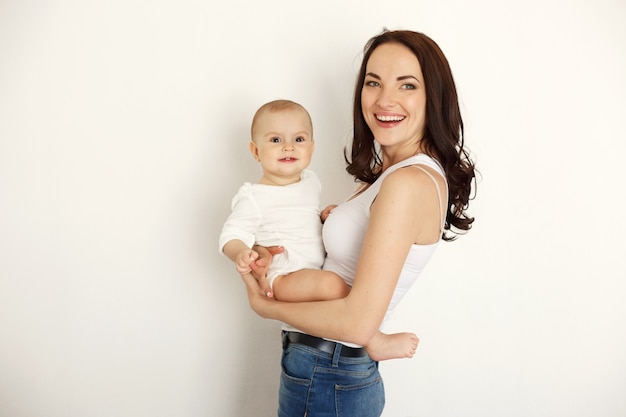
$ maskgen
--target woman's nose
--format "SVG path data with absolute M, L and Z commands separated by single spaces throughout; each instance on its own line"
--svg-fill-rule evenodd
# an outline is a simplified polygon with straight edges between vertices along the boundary
M 387 108 L 392 107 L 395 103 L 396 101 L 394 92 L 389 89 L 383 88 L 382 87 L 378 96 L 377 101 L 378 106 L 382 107 L 383 108 Z

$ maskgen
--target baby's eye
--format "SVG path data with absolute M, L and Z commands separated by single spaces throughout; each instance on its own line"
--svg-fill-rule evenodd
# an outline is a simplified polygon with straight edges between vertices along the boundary
M 275 143 L 279 143 L 281 142 L 281 138 L 279 137 L 272 137 L 270 140 L 270 142 Z
M 306 138 L 302 137 L 298 137 L 294 139 L 296 140 L 294 141 L 299 142 L 306 142 Z

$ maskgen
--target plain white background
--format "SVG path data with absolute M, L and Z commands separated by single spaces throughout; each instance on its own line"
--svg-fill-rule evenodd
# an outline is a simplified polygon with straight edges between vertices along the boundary
M 624 417 L 626 411 L 626 267 L 623 239 L 626 229 L 623 211 L 626 95 L 626 3 L 620 0 L 580 1 L 533 0 L 522 2 L 433 0 L 292 2 L 284 0 L 216 2 L 184 0 L 33 1 L 3 0 L 0 4 L 0 411 L 1 417 L 230 417 L 275 415 L 280 353 L 278 323 L 261 320 L 248 309 L 242 285 L 230 262 L 217 252 L 217 237 L 235 191 L 243 181 L 256 181 L 260 171 L 247 152 L 249 122 L 255 109 L 268 99 L 289 98 L 303 103 L 313 115 L 317 145 L 312 167 L 322 177 L 324 204 L 343 200 L 354 186 L 344 170 L 342 150 L 349 136 L 353 86 L 363 44 L 384 27 L 419 30 L 435 38 L 448 57 L 458 85 L 466 127 L 466 139 L 481 173 L 477 198 L 471 205 L 475 229 L 455 242 L 442 245 L 385 330 L 414 330 L 422 340 L 415 359 L 381 363 L 387 394 L 386 417 L 583 417 Z

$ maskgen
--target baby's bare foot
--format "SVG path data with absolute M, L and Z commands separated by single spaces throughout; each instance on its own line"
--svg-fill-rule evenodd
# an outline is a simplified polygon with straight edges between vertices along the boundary
M 387 334 L 379 333 L 373 337 L 365 348 L 372 359 L 378 361 L 400 358 L 412 358 L 415 353 L 419 340 L 415 334 L 411 333 L 403 333 Z

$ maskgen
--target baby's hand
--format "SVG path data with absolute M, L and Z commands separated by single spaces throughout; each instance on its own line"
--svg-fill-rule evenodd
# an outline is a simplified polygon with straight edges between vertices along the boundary
M 253 262 L 255 262 L 259 255 L 256 251 L 250 249 L 242 252 L 238 255 L 235 263 L 237 272 L 241 274 L 250 273 L 252 270 L 250 266 Z
M 321 211 L 320 216 L 322 223 L 324 223 L 334 208 L 338 206 L 336 205 L 329 205 Z

